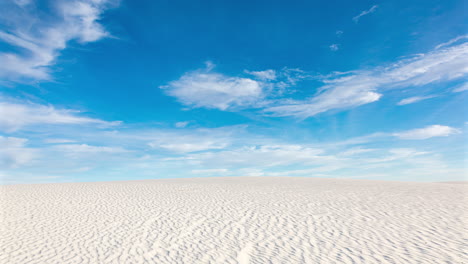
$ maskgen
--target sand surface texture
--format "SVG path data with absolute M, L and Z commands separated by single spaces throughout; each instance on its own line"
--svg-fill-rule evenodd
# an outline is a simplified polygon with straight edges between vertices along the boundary
M 239 177 L 235 178 L 208 178 L 88 183 L 42 184 L 0 186 L 0 263 L 250 263 L 467 263 L 467 184 L 433 183 L 413 183 L 355 180 L 272 177 Z

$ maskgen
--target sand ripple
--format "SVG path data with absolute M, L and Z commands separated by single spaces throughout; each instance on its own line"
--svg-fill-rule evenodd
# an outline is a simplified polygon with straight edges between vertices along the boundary
M 468 185 L 440 183 L 404 183 L 356 180 L 245 177 L 241 178 L 208 178 L 118 182 L 55 184 L 0 186 L 0 263 L 261 263 L 468 263 L 467 231 Z

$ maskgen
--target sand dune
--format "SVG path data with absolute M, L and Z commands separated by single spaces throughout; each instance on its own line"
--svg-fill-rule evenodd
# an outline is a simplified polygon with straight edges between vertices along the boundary
M 275 177 L 239 177 L 235 178 L 208 178 L 86 183 L 15 185 L 0 187 L 0 263 L 242 263 L 468 263 L 467 232 L 468 184 L 384 182 L 380 181 Z

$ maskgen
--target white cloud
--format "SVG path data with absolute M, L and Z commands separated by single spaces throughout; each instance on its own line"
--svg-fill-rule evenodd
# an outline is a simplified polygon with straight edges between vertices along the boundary
M 209 68 L 186 73 L 180 79 L 170 82 L 168 85 L 160 87 L 169 95 L 177 98 L 183 104 L 193 107 L 198 107 L 213 108 L 223 110 L 229 110 L 238 107 L 254 106 L 263 96 L 263 83 L 249 78 L 231 77 L 218 73 L 212 72 Z
M 72 153 L 115 153 L 126 152 L 128 151 L 124 149 L 119 147 L 96 146 L 94 146 L 86 144 L 67 144 L 63 145 L 59 145 L 54 147 L 56 149 Z
M 251 71 L 245 70 L 246 73 L 252 75 L 258 79 L 263 80 L 275 80 L 277 77 L 276 71 L 269 69 L 270 70 L 258 71 Z
M 445 137 L 454 134 L 460 133 L 460 130 L 457 129 L 452 127 L 440 125 L 432 125 L 424 128 L 416 129 L 415 129 L 398 133 L 394 133 L 393 135 L 399 138 L 409 140 L 421 140 L 430 138 L 435 137 Z
M 268 113 L 272 113 L 273 116 L 295 116 L 301 118 L 305 118 L 334 109 L 346 109 L 378 101 L 382 95 L 376 92 L 372 91 L 376 88 L 374 84 L 359 80 L 354 81 L 349 81 L 345 84 L 331 85 L 326 88 L 324 92 L 306 101 L 287 101 L 279 106 L 267 107 L 264 111 Z
M 389 149 L 388 151 L 390 155 L 389 155 L 382 157 L 374 158 L 369 158 L 364 161 L 367 163 L 386 163 L 406 159 L 422 155 L 424 155 L 428 154 L 427 152 L 423 152 L 412 149 L 406 148 L 396 148 L 394 149 Z M 371 168 L 374 165 L 370 165 Z
M 143 131 L 127 136 L 137 138 L 143 141 L 147 145 L 154 149 L 160 149 L 180 154 L 181 153 L 199 152 L 200 151 L 224 149 L 232 145 L 233 141 L 240 140 L 240 139 L 245 140 L 244 136 L 248 137 L 245 133 L 246 126 L 242 125 L 237 126 L 230 126 L 215 128 L 204 128 L 192 129 L 188 128 L 184 129 L 166 130 L 151 130 L 144 132 Z M 116 137 L 120 142 L 121 140 L 120 136 Z
M 182 122 L 177 122 L 175 123 L 175 127 L 179 128 L 183 128 L 187 126 L 190 122 L 188 121 L 180 121 Z
M 194 107 L 204 107 L 230 111 L 242 108 L 263 108 L 263 112 L 272 116 L 294 116 L 300 118 L 307 118 L 331 110 L 347 109 L 374 102 L 381 98 L 383 91 L 391 89 L 422 86 L 432 83 L 449 81 L 465 77 L 468 73 L 468 66 L 466 66 L 465 59 L 468 55 L 468 43 L 448 46 L 423 54 L 400 60 L 388 66 L 344 72 L 336 72 L 323 76 L 315 76 L 316 80 L 321 81 L 324 85 L 318 88 L 316 94 L 304 100 L 293 100 L 284 96 L 286 88 L 296 85 L 298 81 L 312 77 L 299 69 L 290 69 L 286 68 L 279 71 L 270 70 L 253 72 L 245 71 L 258 79 L 231 77 L 218 73 L 212 72 L 214 65 L 210 63 L 209 68 L 186 73 L 178 80 L 174 81 L 163 87 L 167 94 L 175 97 L 184 104 Z M 419 96 L 414 98 L 403 100 L 400 104 L 405 104 L 430 97 Z
M 185 157 L 187 160 L 194 164 L 200 164 L 206 166 L 229 167 L 258 167 L 271 167 L 284 165 L 303 164 L 322 164 L 332 157 L 322 156 L 323 150 L 299 145 L 285 145 L 272 145 L 250 146 L 246 146 L 229 150 L 225 150 L 216 152 L 210 152 L 191 154 Z
M 352 20 L 356 23 L 358 22 L 361 17 L 372 13 L 375 12 L 375 11 L 378 7 L 378 5 L 375 5 L 370 8 L 370 9 L 362 11 L 360 14 L 354 17 L 353 18 Z
M 459 86 L 452 90 L 452 92 L 460 92 L 467 91 L 468 89 L 468 82 L 465 83 Z
M 69 41 L 75 40 L 81 43 L 93 42 L 110 35 L 98 21 L 102 13 L 108 5 L 108 1 L 98 0 L 76 0 L 72 1 L 58 1 L 53 3 L 48 14 L 42 14 L 40 18 L 36 5 L 29 5 L 29 1 L 17 1 L 7 8 L 11 11 L 0 20 L 6 30 L 0 32 L 0 40 L 13 46 L 21 48 L 21 52 L 0 52 L 0 78 L 7 80 L 17 81 L 22 79 L 43 80 L 50 79 L 50 68 L 55 62 L 61 51 L 66 48 Z M 22 8 L 27 4 L 29 8 Z
M 366 153 L 371 152 L 376 150 L 374 149 L 365 148 L 359 147 L 354 147 L 356 148 L 351 148 L 344 151 L 338 154 L 338 155 L 343 156 L 352 156 Z
M 0 136 L 0 168 L 16 168 L 29 163 L 35 156 L 35 150 L 25 147 L 28 140 L 23 138 L 9 137 Z
M 215 149 L 223 149 L 228 146 L 228 142 L 219 142 L 207 140 L 200 141 L 187 142 L 173 143 L 166 143 L 152 142 L 147 145 L 153 148 L 159 148 L 167 150 L 172 152 L 183 153 L 194 152 Z
M 398 102 L 397 105 L 405 105 L 415 103 L 424 100 L 436 97 L 436 96 L 431 95 L 433 96 L 416 96 L 403 99 Z
M 45 171 L 54 175 L 75 175 L 85 174 L 88 169 L 106 169 L 110 175 L 121 175 L 130 171 L 136 175 L 152 175 L 156 173 L 172 175 L 203 174 L 236 176 L 255 175 L 259 176 L 290 175 L 301 175 L 331 177 L 348 177 L 356 175 L 369 175 L 386 169 L 385 175 L 389 176 L 403 166 L 417 166 L 416 159 L 431 155 L 426 144 L 424 150 L 408 149 L 402 141 L 393 139 L 391 150 L 378 145 L 396 135 L 389 133 L 377 133 L 340 142 L 319 142 L 313 145 L 301 144 L 289 144 L 274 138 L 258 134 L 249 134 L 240 127 L 225 127 L 214 129 L 134 129 L 122 128 L 118 131 L 95 131 L 79 133 L 79 141 L 87 144 L 70 144 L 66 142 L 55 145 L 39 145 L 45 141 L 35 136 L 31 145 L 38 145 L 35 149 L 27 149 L 25 139 L 14 140 L 7 144 L 0 141 L 8 149 L 17 149 L 16 153 L 8 150 L 10 156 L 2 156 L 2 166 L 12 170 L 10 176 L 16 175 L 16 168 L 27 165 L 28 172 L 36 171 L 39 176 Z M 50 142 L 63 142 L 59 139 L 75 138 L 66 135 L 51 138 Z M 24 153 L 41 154 L 21 157 Z M 28 166 L 32 160 L 35 166 Z M 15 158 L 3 158 L 11 156 L 11 152 Z M 148 143 L 154 147 L 148 149 Z M 0 153 L 6 151 L 0 148 Z M 363 144 L 357 147 L 352 145 Z
M 344 32 L 340 30 L 338 30 L 334 33 L 339 37 L 344 33 Z
M 17 4 L 17 5 L 22 7 L 31 4 L 31 1 L 33 0 L 14 0 L 15 4 Z
M 0 131 L 13 132 L 26 126 L 52 124 L 74 125 L 93 124 L 103 126 L 112 126 L 120 124 L 120 122 L 109 122 L 98 119 L 80 116 L 79 111 L 67 109 L 57 109 L 52 106 L 48 106 L 29 103 L 23 103 L 0 101 Z
M 414 165 L 419 157 L 428 157 L 432 153 L 408 148 L 393 148 L 389 149 L 381 148 L 372 149 L 356 148 L 341 150 L 334 154 L 328 148 L 332 146 L 326 146 L 322 149 L 312 148 L 305 145 L 284 144 L 280 145 L 272 145 L 246 146 L 220 151 L 197 153 L 190 154 L 180 157 L 163 159 L 166 164 L 174 163 L 170 167 L 182 166 L 186 168 L 192 168 L 191 173 L 199 173 L 241 176 L 251 175 L 260 176 L 286 176 L 301 175 L 331 177 L 349 177 L 353 175 L 361 175 L 379 172 L 384 168 L 388 169 L 387 177 L 397 169 Z
M 160 86 L 167 94 L 176 98 L 180 102 L 185 105 L 196 108 L 200 107 L 232 111 L 244 108 L 262 108 L 274 101 L 270 99 L 283 95 L 287 88 L 296 85 L 296 83 L 311 76 L 299 69 L 287 68 L 286 67 L 278 71 L 273 70 L 257 71 L 252 71 L 244 70 L 244 74 L 253 76 L 248 78 L 245 77 L 229 76 L 219 73 L 213 72 L 215 66 L 212 62 L 207 62 L 207 68 L 188 72 L 177 80 L 168 83 L 168 85 Z
M 468 55 L 468 43 L 465 43 L 443 49 L 436 50 L 425 54 L 421 54 L 408 59 L 402 60 L 392 65 L 384 70 L 379 79 L 383 83 L 397 87 L 408 86 L 419 86 L 440 81 L 449 81 L 468 75 L 468 67 L 466 62 L 466 58 Z
M 468 39 L 468 35 L 461 35 L 463 36 L 458 36 L 444 43 L 442 43 L 436 46 L 435 49 L 439 49 L 443 47 L 449 46 L 461 40 L 463 40 Z
M 104 154 L 108 155 L 111 154 L 115 154 L 128 153 L 129 151 L 121 147 L 100 146 L 96 146 L 85 144 L 63 144 L 52 147 L 52 150 L 60 152 L 69 157 L 76 158 L 80 157 L 84 157 L 89 158 L 90 155 L 99 155 Z
M 333 44 L 329 46 L 330 50 L 333 51 L 338 51 L 339 49 L 339 45 L 337 44 Z
M 454 80 L 464 77 L 468 74 L 468 67 L 466 63 L 466 58 L 468 55 L 468 42 L 457 45 L 433 51 L 426 54 L 421 54 L 408 59 L 401 60 L 387 67 L 377 67 L 373 69 L 354 71 L 343 73 L 335 73 L 322 77 L 321 80 L 325 85 L 319 88 L 317 94 L 308 99 L 299 101 L 285 100 L 276 102 L 277 106 L 266 107 L 263 112 L 270 113 L 274 116 L 295 116 L 301 118 L 306 118 L 324 112 L 335 109 L 345 109 L 371 103 L 379 100 L 382 95 L 380 91 L 397 88 L 421 86 L 431 83 Z
M 67 139 L 56 138 L 52 138 L 50 139 L 46 139 L 45 138 L 44 143 L 53 144 L 72 143 L 76 142 L 75 140 Z

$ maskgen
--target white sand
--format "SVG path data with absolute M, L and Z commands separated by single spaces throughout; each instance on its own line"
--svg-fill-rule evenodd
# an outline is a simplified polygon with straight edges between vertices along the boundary
M 297 178 L 240 177 L 236 178 L 209 178 L 89 183 L 14 185 L 0 187 L 0 263 L 236 263 L 468 263 L 466 242 L 467 237 L 468 185 L 443 183 L 411 183 L 357 180 Z

